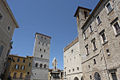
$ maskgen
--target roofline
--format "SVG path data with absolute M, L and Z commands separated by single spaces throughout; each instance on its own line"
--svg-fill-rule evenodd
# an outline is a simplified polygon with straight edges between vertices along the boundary
M 12 19 L 16 26 L 16 28 L 19 28 L 18 24 L 14 16 L 13 15 L 13 14 L 6 1 L 7 0 L 1 0 L 8 11 L 8 12 L 10 15 L 10 16 Z
M 35 35 L 38 35 L 36 34 L 40 35 L 45 36 L 51 39 L 51 37 L 43 34 L 41 33 L 36 32 Z
M 74 40 L 64 48 L 64 52 L 70 48 L 71 47 L 78 42 L 79 42 L 78 37 Z
M 11 55 L 8 56 L 11 57 L 9 56 L 17 57 L 22 58 L 26 58 L 30 57 L 33 58 L 33 56 L 26 56 L 26 57 L 15 55 L 11 54 Z
M 81 28 L 83 28 L 92 17 L 101 4 L 104 0 L 100 0 L 90 15 L 86 21 Z
M 84 9 L 90 11 L 92 10 L 84 7 L 78 6 L 78 7 L 74 15 L 75 18 L 78 12 L 79 8 L 82 9 Z

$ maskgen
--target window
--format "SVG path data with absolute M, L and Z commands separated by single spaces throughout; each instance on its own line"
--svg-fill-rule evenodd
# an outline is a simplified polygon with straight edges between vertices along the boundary
M 15 66 L 15 69 L 19 69 L 19 65 L 17 63 Z
M 116 69 L 109 70 L 110 74 L 111 72 L 112 80 L 118 80 L 116 74 Z
M 43 51 L 46 52 L 46 50 Z
M 106 41 L 107 43 L 107 40 L 104 32 L 106 31 L 104 30 L 100 32 L 100 34 L 102 41 L 103 45 Z
M 109 49 L 106 49 L 106 51 L 108 55 L 109 57 L 110 55 Z
M 41 55 L 41 58 L 43 58 L 43 55 Z
M 27 72 L 27 75 L 29 75 L 29 72 Z
M 16 78 L 17 73 L 15 72 L 13 76 L 13 79 L 17 79 Z
M 93 45 L 93 51 L 94 51 L 98 48 L 96 48 L 95 38 L 91 41 Z
M 73 70 L 74 72 L 74 69 Z
M 96 64 L 96 60 L 94 58 L 94 64 Z
M 100 17 L 98 15 L 97 20 L 98 26 L 101 22 Z
M 23 66 L 22 64 L 21 69 L 24 70 L 25 68 L 24 64 Z
M 90 74 L 90 80 L 92 80 L 92 76 Z
M 77 70 L 79 70 L 79 67 L 77 67 Z
M 83 32 L 83 38 L 86 39 L 86 34 L 87 33 Z
M 38 67 L 38 63 L 37 64 L 36 62 L 35 67 Z
M 117 80 L 117 78 L 116 73 L 111 73 L 112 77 L 113 80 Z
M 93 32 L 92 26 L 90 24 L 89 30 L 90 28 L 90 33 Z
M 31 65 L 31 63 L 29 63 L 29 68 Z
M 42 49 L 39 50 L 42 51 Z
M 109 13 L 112 11 L 112 7 L 110 3 L 109 2 L 106 6 L 108 14 Z
M 40 64 L 40 68 L 42 68 L 42 64 Z
M 23 73 L 20 73 L 20 79 L 24 78 L 23 77 Z
M 10 31 L 10 26 L 8 26 L 8 31 Z
M 86 56 L 88 56 L 89 55 L 88 44 L 84 47 L 86 48 L 86 53 L 87 51 Z
M 69 71 L 70 72 L 71 72 L 70 68 Z
M 21 60 L 18 58 L 17 61 L 18 62 Z
M 114 26 L 113 24 L 115 31 L 116 35 L 119 34 L 120 34 L 120 24 L 117 22 L 115 22 Z
M 44 64 L 44 68 L 46 68 L 46 64 Z
M 71 53 L 73 53 L 73 49 L 72 48 Z
M 88 68 L 90 68 L 90 65 L 88 65 Z
M 84 10 L 85 20 L 88 16 L 88 13 L 85 11 Z
M 0 55 L 1 57 L 4 47 L 2 44 L 0 47 Z
M 25 63 L 25 59 L 23 59 L 23 63 Z
M 3 16 L 2 15 L 0 12 L 0 20 L 1 20 Z

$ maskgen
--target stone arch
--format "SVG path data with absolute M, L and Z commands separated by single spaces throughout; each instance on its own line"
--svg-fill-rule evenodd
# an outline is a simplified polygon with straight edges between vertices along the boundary
M 75 77 L 74 80 L 79 80 L 78 77 Z
M 101 80 L 100 74 L 97 72 L 94 74 L 94 79 L 97 80 Z

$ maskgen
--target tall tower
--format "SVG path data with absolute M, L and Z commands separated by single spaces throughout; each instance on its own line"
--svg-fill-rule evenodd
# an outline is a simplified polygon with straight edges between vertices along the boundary
M 48 75 L 49 61 L 50 46 L 50 43 L 51 37 L 48 36 L 40 33 L 36 33 L 35 36 L 34 50 L 33 55 L 34 56 L 32 66 L 32 73 L 31 80 L 48 80 Z

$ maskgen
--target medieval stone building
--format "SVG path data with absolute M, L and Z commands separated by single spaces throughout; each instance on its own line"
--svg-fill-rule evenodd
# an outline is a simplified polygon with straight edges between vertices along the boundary
M 93 11 L 90 13 L 91 10 L 83 7 L 78 7 L 76 12 L 75 15 L 76 19 L 77 17 L 78 30 L 79 36 L 78 34 L 79 39 L 80 51 L 82 58 L 82 64 L 83 76 L 84 80 L 120 80 L 120 42 L 120 0 L 100 0 L 99 2 Z
M 32 71 L 31 80 L 48 80 L 48 75 L 49 63 L 49 59 L 50 47 L 50 43 L 51 37 L 48 36 L 40 33 L 36 33 L 35 36 L 35 40 L 34 49 L 33 56 Z

